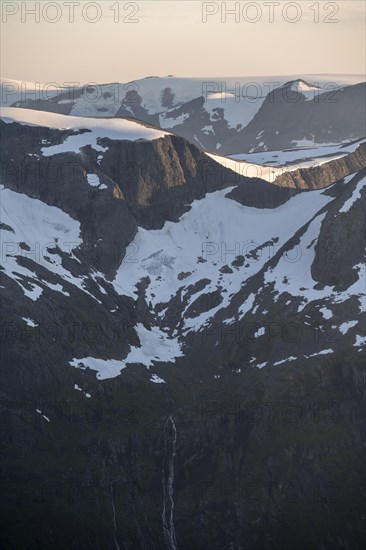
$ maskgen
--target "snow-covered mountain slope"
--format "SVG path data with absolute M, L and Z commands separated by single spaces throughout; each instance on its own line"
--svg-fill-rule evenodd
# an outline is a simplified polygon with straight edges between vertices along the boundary
M 304 85 L 292 82 L 288 82 L 269 93 L 256 114 L 247 126 L 225 142 L 220 151 L 224 154 L 239 154 L 245 152 L 257 152 L 305 146 L 313 146 L 331 144 L 354 140 L 365 137 L 366 82 L 327 91 L 321 90 L 319 94 L 314 97 L 309 96 L 312 92 L 308 90 L 310 86 L 306 84 L 307 93 L 303 94 Z
M 1 100 L 1 105 L 10 105 L 18 101 L 29 99 L 47 100 L 60 94 L 64 94 L 63 101 L 74 101 L 74 109 L 78 116 L 90 116 L 94 110 L 94 116 L 104 116 L 97 108 L 110 106 L 110 115 L 116 114 L 120 104 L 128 92 L 136 92 L 143 98 L 142 105 L 150 115 L 160 113 L 166 105 L 161 101 L 165 96 L 165 102 L 171 102 L 173 106 L 186 103 L 200 96 L 213 95 L 212 100 L 219 94 L 228 99 L 233 95 L 237 97 L 246 97 L 252 104 L 256 104 L 256 97 L 265 96 L 271 88 L 282 85 L 290 81 L 297 81 L 302 89 L 308 92 L 310 87 L 305 82 L 317 83 L 311 88 L 330 88 L 334 85 L 342 86 L 356 84 L 364 80 L 364 75 L 316 74 L 312 75 L 284 75 L 250 76 L 235 76 L 231 77 L 211 76 L 200 78 L 182 78 L 173 76 L 165 77 L 148 77 L 125 83 L 117 82 L 96 85 L 92 84 L 74 84 L 71 88 L 61 84 L 46 84 L 1 78 L 0 83 L 2 89 Z M 174 97 L 164 94 L 165 89 L 170 89 Z M 90 110 L 81 112 L 82 108 Z
M 207 156 L 223 166 L 239 174 L 249 177 L 257 177 L 270 182 L 275 182 L 279 185 L 286 185 L 279 183 L 282 181 L 279 176 L 307 168 L 318 168 L 322 166 L 328 166 L 331 161 L 346 158 L 349 154 L 353 153 L 366 142 L 363 138 L 354 142 L 329 146 L 282 151 L 273 151 L 266 153 L 253 153 L 238 155 L 227 157 L 207 153 Z
M 115 253 L 114 241 L 120 241 L 122 257 L 137 228 L 135 223 L 151 228 L 161 227 L 166 220 L 178 220 L 194 199 L 204 197 L 207 192 L 228 187 L 231 181 L 249 181 L 222 166 L 183 139 L 137 122 L 121 119 L 90 119 L 15 108 L 4 108 L 2 112 L 2 125 L 4 169 L 2 173 L 3 184 L 11 189 L 60 208 L 68 215 L 80 222 L 83 235 L 83 246 L 96 248 L 97 267 L 107 273 L 112 272 L 118 267 L 120 259 Z M 114 224 L 122 226 L 121 233 L 116 237 Z M 262 181 L 258 188 L 266 183 Z
M 348 144 L 344 144 L 322 145 L 315 147 L 311 144 L 293 149 L 286 149 L 277 151 L 273 151 L 253 153 L 246 153 L 234 155 L 227 157 L 238 161 L 247 161 L 256 164 L 277 166 L 295 163 L 300 167 L 314 166 L 317 162 L 321 163 L 340 158 L 344 155 L 355 151 L 360 143 L 366 141 L 362 138 Z
M 61 300 L 65 308 L 69 300 L 80 300 L 80 295 L 103 308 L 108 304 L 106 312 L 116 311 L 116 296 L 125 297 L 145 307 L 143 319 L 136 323 L 136 342 L 125 357 L 70 357 L 70 364 L 97 372 L 100 379 L 117 376 L 128 365 L 139 364 L 150 366 L 166 362 L 174 364 L 177 357 L 185 357 L 189 350 L 188 343 L 192 337 L 212 332 L 217 325 L 257 322 L 278 304 L 290 300 L 296 313 L 311 312 L 314 316 L 323 306 L 333 320 L 333 310 L 337 312 L 331 331 L 340 331 L 339 326 L 350 321 L 358 321 L 350 335 L 362 330 L 361 319 L 365 296 L 362 252 L 358 251 L 357 263 L 347 266 L 345 282 L 320 280 L 324 285 L 319 288 L 319 279 L 311 273 L 317 257 L 316 251 L 326 219 L 336 215 L 349 220 L 349 216 L 359 216 L 357 208 L 362 207 L 366 181 L 364 177 L 351 176 L 332 189 L 302 193 L 276 208 L 264 209 L 243 206 L 230 197 L 231 188 L 212 193 L 191 205 L 191 209 L 176 222 L 166 222 L 161 230 L 145 230 L 140 227 L 128 248 L 112 286 L 104 280 L 104 274 L 93 269 L 80 251 L 81 238 L 80 225 L 58 209 L 8 189 L 1 189 L 2 204 L 1 227 L 3 247 L 2 277 L 8 292 L 16 282 L 16 294 L 25 307 L 26 315 L 38 325 L 43 324 L 34 308 L 51 293 L 53 300 Z M 312 346 L 306 354 L 316 353 L 316 347 Z M 334 261 L 327 250 L 327 261 Z M 343 308 L 344 303 L 349 303 L 349 308 Z
M 319 289 L 319 281 L 312 276 L 312 266 L 317 260 L 316 248 L 329 207 L 335 200 L 329 192 L 319 191 L 298 195 L 276 209 L 259 209 L 242 206 L 230 198 L 226 190 L 213 193 L 193 203 L 190 211 L 182 216 L 178 223 L 167 222 L 162 230 L 147 231 L 140 228 L 130 247 L 131 253 L 123 260 L 113 284 L 117 293 L 130 297 L 136 302 L 143 298 L 149 306 L 149 322 L 153 324 L 147 331 L 141 323 L 136 327 L 141 346 L 133 345 L 125 358 L 109 360 L 90 357 L 73 359 L 70 364 L 79 368 L 89 368 L 97 373 L 98 378 L 117 377 L 126 366 L 136 363 L 148 367 L 166 362 L 174 364 L 179 357 L 190 356 L 191 343 L 209 336 L 217 343 L 230 326 L 254 324 L 261 337 L 266 336 L 265 319 L 278 303 L 292 303 L 295 314 L 304 314 L 308 327 L 316 319 L 322 325 L 332 318 L 332 327 L 327 329 L 333 336 L 342 333 L 344 324 L 352 321 L 352 338 L 356 351 L 361 352 L 363 327 L 362 316 L 365 312 L 365 273 L 361 263 L 353 265 L 353 277 L 342 289 L 334 282 Z M 279 356 L 266 361 L 260 347 L 254 351 L 250 361 L 251 366 L 260 368 L 317 356 L 319 352 L 318 343 L 288 357 L 286 350 L 278 351 Z M 366 179 L 350 176 L 338 187 L 350 184 L 354 189 L 353 195 L 343 205 L 339 213 L 346 213 L 365 193 Z M 339 340 L 330 338 L 326 354 L 335 353 Z M 293 235 L 302 235 L 296 244 L 292 245 Z M 253 288 L 253 282 L 261 279 L 260 288 Z M 327 261 L 334 261 L 327 251 Z M 141 293 L 141 281 L 146 281 Z M 264 340 L 257 336 L 259 343 Z
M 309 94 L 312 90 L 313 96 L 321 90 L 358 83 L 364 80 L 363 75 L 346 76 L 336 75 L 308 75 L 307 80 L 316 83 L 315 87 L 291 76 L 240 77 L 226 77 L 189 78 L 169 77 L 164 78 L 156 77 L 150 77 L 123 84 L 114 83 L 101 86 L 101 90 L 94 93 L 95 97 L 109 92 L 115 100 L 124 99 L 127 93 L 135 92 L 142 98 L 141 105 L 149 115 L 161 114 L 167 107 L 172 108 L 185 104 L 202 95 L 208 103 L 207 108 L 210 112 L 215 106 L 231 111 L 235 108 L 236 116 L 228 114 L 226 118 L 230 126 L 234 127 L 238 124 L 247 125 L 240 118 L 240 112 L 245 112 L 248 122 L 260 108 L 262 101 L 270 90 L 293 80 L 299 91 Z M 76 114 L 82 107 L 76 101 L 72 114 Z M 167 89 L 171 93 L 166 93 Z
M 22 102 L 14 91 L 14 105 L 32 109 L 52 111 L 82 117 L 132 117 L 164 129 L 170 130 L 187 139 L 204 150 L 231 153 L 294 147 L 305 139 L 310 143 L 334 143 L 361 136 L 359 126 L 343 120 L 343 133 L 334 122 L 334 113 L 329 103 L 348 102 L 341 90 L 352 88 L 363 79 L 362 75 L 349 76 L 335 75 L 308 75 L 305 80 L 288 76 L 270 77 L 246 77 L 194 79 L 169 77 L 165 78 L 151 77 L 124 84 L 118 83 L 83 86 L 53 94 L 48 91 L 45 95 L 39 92 L 35 99 L 29 94 Z M 268 101 L 278 117 L 277 127 L 273 128 L 276 117 L 268 117 L 266 105 Z M 320 117 L 328 130 L 319 137 L 316 122 Z M 302 111 L 307 103 L 305 119 L 316 118 L 310 129 L 304 124 Z M 361 109 L 363 97 L 361 89 L 356 99 Z M 11 93 L 7 92 L 5 100 L 9 105 Z M 293 117 L 295 111 L 296 125 L 287 120 Z M 287 112 L 283 113 L 284 103 L 288 106 Z M 353 97 L 353 109 L 358 108 Z M 348 108 L 341 104 L 340 111 Z M 273 90 L 277 90 L 275 97 Z M 268 126 L 270 119 L 272 126 Z
M 255 103 L 255 98 L 265 96 L 271 88 L 285 84 L 286 82 L 299 80 L 299 76 L 289 75 L 274 76 L 269 75 L 265 76 L 244 76 L 222 77 L 218 76 L 199 78 L 159 77 L 152 77 L 137 80 L 130 84 L 130 88 L 134 88 L 144 100 L 142 104 L 151 114 L 161 111 L 162 103 L 162 92 L 169 87 L 174 95 L 172 103 L 176 105 L 185 103 L 200 96 L 206 97 L 206 94 L 223 94 L 223 101 L 233 95 L 242 98 L 248 98 L 248 103 Z M 341 86 L 355 84 L 364 81 L 364 75 L 303 75 L 307 82 L 316 82 L 320 88 L 327 87 L 330 83 L 337 84 Z
M 186 356 L 188 334 L 200 334 L 219 319 L 224 325 L 243 320 L 259 308 L 259 301 L 275 303 L 292 290 L 286 280 L 283 254 L 312 223 L 316 230 L 303 252 L 303 259 L 295 266 L 299 273 L 309 273 L 313 260 L 308 248 L 313 248 L 322 230 L 322 223 L 336 203 L 342 216 L 346 196 L 351 190 L 357 203 L 362 199 L 364 180 L 352 175 L 352 170 L 359 172 L 366 163 L 362 144 L 349 144 L 337 160 L 323 161 L 325 191 L 319 181 L 312 182 L 312 168 L 299 170 L 310 188 L 321 188 L 317 191 L 303 192 L 277 187 L 284 175 L 290 177 L 297 166 L 269 168 L 260 165 L 262 179 L 243 175 L 242 166 L 253 170 L 256 166 L 225 158 L 203 153 L 182 139 L 128 120 L 82 118 L 6 107 L 3 112 L 4 157 L 8 168 L 3 174 L 2 207 L 2 232 L 6 240 L 3 274 L 15 283 L 26 299 L 41 300 L 46 287 L 62 297 L 82 296 L 96 302 L 102 307 L 110 292 L 131 302 L 139 304 L 134 331 L 142 336 L 140 352 L 132 346 L 127 355 L 116 357 L 101 357 L 100 377 L 106 378 L 109 373 L 116 377 L 124 366 L 137 362 L 150 365 Z M 303 285 L 295 282 L 292 295 L 296 301 L 320 301 L 327 296 L 339 301 L 340 293 L 330 285 L 315 293 L 317 282 L 308 276 Z M 70 364 L 96 368 L 98 357 L 89 354 L 79 358 L 75 352 Z M 56 181 L 49 182 L 46 170 L 50 162 L 58 167 Z M 133 181 L 124 171 L 124 159 L 133 164 L 135 172 Z M 75 166 L 72 178 L 62 169 L 71 163 Z M 361 288 L 350 285 L 352 296 L 359 297 Z M 161 346 L 153 361 L 148 350 Z M 339 174 L 349 176 L 331 187 Z M 101 282 L 106 275 L 112 282 L 101 288 Z M 23 164 L 22 171 L 15 170 L 17 163 Z M 70 144 L 75 137 L 84 141 Z M 119 172 L 115 170 L 116 158 L 119 163 Z M 117 361 L 110 366 L 104 362 Z
M 75 284 L 81 285 L 82 279 L 80 282 L 62 267 L 57 251 L 70 253 L 81 244 L 80 233 L 80 224 L 58 208 L 46 204 L 41 201 L 2 187 L 0 191 L 1 204 L 2 239 L 4 246 L 4 254 L 2 266 L 4 273 L 18 283 L 27 297 L 37 300 L 42 293 L 42 288 L 48 285 L 56 290 L 63 292 L 62 284 L 53 285 L 42 278 L 35 278 L 33 272 L 17 262 L 18 255 L 23 250 L 25 255 L 31 250 L 36 263 L 46 270 L 56 275 L 59 282 L 71 280 Z M 11 242 L 7 241 L 11 236 Z M 28 281 L 32 278 L 32 284 Z
M 327 214 L 327 205 L 336 201 L 329 190 L 300 194 L 275 209 L 259 209 L 242 206 L 231 199 L 226 190 L 208 195 L 205 199 L 193 203 L 191 210 L 180 219 L 178 224 L 167 223 L 162 230 L 156 231 L 139 230 L 132 244 L 134 250 L 138 251 L 135 262 L 123 261 L 114 283 L 115 287 L 136 299 L 139 293 L 135 281 L 150 280 L 144 291 L 145 298 L 155 311 L 159 311 L 160 327 L 168 320 L 166 330 L 170 330 L 171 308 L 177 306 L 175 297 L 179 296 L 182 305 L 177 328 L 175 324 L 172 333 L 185 333 L 189 331 L 201 331 L 212 323 L 219 312 L 227 315 L 239 295 L 247 298 L 237 305 L 233 317 L 224 319 L 225 323 L 239 322 L 251 311 L 257 311 L 267 294 L 274 296 L 274 303 L 278 301 L 280 295 L 291 294 L 294 300 L 305 303 L 299 307 L 299 311 L 312 302 L 318 303 L 326 298 L 329 304 L 342 302 L 353 297 L 365 297 L 363 270 L 355 264 L 357 282 L 345 291 L 337 292 L 330 285 L 316 291 L 317 283 L 311 276 L 311 266 L 315 259 L 314 250 L 321 231 L 321 223 Z M 354 188 L 354 198 L 342 212 L 346 212 L 351 205 L 361 198 L 361 188 L 365 192 L 366 179 L 350 177 L 341 186 L 349 185 Z M 256 275 L 260 272 L 264 274 L 263 287 L 252 292 L 247 291 Z M 305 234 L 294 247 L 286 248 L 298 232 Z M 210 297 L 215 295 L 215 299 L 210 303 Z M 277 283 L 272 289 L 272 281 Z
M 219 305 L 207 316 L 206 312 L 199 318 L 188 319 L 186 326 L 199 330 L 204 324 L 207 318 L 230 303 L 230 297 L 239 290 L 244 282 L 258 272 L 273 254 L 276 247 L 281 248 L 288 239 L 288 234 L 293 235 L 309 219 L 332 199 L 321 192 L 298 195 L 279 207 L 273 209 L 246 207 L 227 197 L 228 189 L 207 195 L 203 200 L 193 202 L 190 210 L 176 223 L 167 222 L 163 229 L 155 231 L 139 230 L 131 246 L 138 251 L 139 262 L 122 262 L 114 283 L 116 288 L 124 289 L 127 294 L 133 297 L 136 290 L 136 281 L 148 276 L 151 282 L 145 292 L 146 298 L 154 307 L 158 304 L 166 304 L 178 294 L 186 294 L 188 287 L 192 288 L 202 280 L 206 281 L 204 288 L 195 294 L 188 302 L 182 315 L 184 322 L 184 313 L 199 296 L 216 291 L 220 287 L 226 290 Z M 247 262 L 239 269 L 221 270 L 225 266 L 232 263 L 238 256 L 247 256 L 259 249 L 261 254 L 252 262 Z M 184 274 L 184 281 L 178 276 Z
M 86 145 L 96 145 L 97 140 L 101 138 L 107 138 L 113 140 L 118 140 L 157 139 L 167 135 L 167 132 L 152 128 L 136 121 L 123 119 L 93 118 L 85 118 L 74 116 L 67 116 L 54 113 L 15 108 L 7 107 L 1 109 L 0 114 L 2 120 L 6 123 L 11 123 L 15 122 L 24 125 L 44 126 L 48 128 L 61 130 L 74 131 L 78 134 L 77 139 L 69 139 L 67 144 L 63 144 L 63 147 L 50 151 L 46 151 L 46 154 L 54 154 L 61 152 L 76 150 Z M 84 129 L 83 133 L 79 132 Z

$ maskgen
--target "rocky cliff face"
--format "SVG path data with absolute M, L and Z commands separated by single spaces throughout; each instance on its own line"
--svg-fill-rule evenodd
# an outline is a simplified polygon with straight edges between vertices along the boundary
M 317 165 L 313 167 L 289 171 L 278 176 L 274 181 L 275 185 L 286 188 L 305 189 L 316 189 L 323 188 L 345 177 L 358 172 L 364 168 L 366 164 L 366 143 L 361 143 L 353 154 L 351 153 L 341 158 Z
M 177 221 L 184 212 L 194 200 L 204 197 L 206 193 L 227 187 L 234 181 L 238 182 L 238 177 L 228 169 L 224 169 L 205 155 L 195 146 L 184 139 L 170 135 L 161 139 L 141 142 L 115 142 L 107 140 L 103 143 L 109 148 L 97 166 L 97 154 L 90 151 L 91 155 L 88 159 L 98 173 L 104 173 L 118 184 L 139 225 L 151 229 L 162 227 L 165 221 Z M 248 178 L 239 177 L 239 181 L 248 181 Z

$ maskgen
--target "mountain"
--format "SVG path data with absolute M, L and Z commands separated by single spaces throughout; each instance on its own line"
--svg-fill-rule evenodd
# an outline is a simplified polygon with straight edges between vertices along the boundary
M 269 93 L 259 110 L 249 124 L 235 136 L 227 141 L 222 149 L 222 153 L 233 154 L 247 151 L 251 152 L 282 149 L 315 143 L 322 144 L 340 142 L 364 137 L 366 112 L 366 83 L 349 86 L 334 91 L 321 93 L 315 96 L 311 87 L 300 81 L 296 83 L 290 82 Z
M 7 80 L 2 85 L 4 101 L 7 105 L 83 117 L 130 117 L 172 132 L 187 139 L 202 149 L 213 152 L 218 151 L 224 155 L 291 148 L 307 144 L 332 144 L 364 137 L 365 99 L 365 84 L 362 75 L 349 77 L 337 75 L 308 75 L 306 79 L 280 76 L 272 77 L 247 77 L 194 79 L 151 77 L 127 83 L 98 84 L 72 87 L 53 91 L 46 86 L 26 84 L 22 87 L 17 81 L 12 85 Z
M 329 549 L 361 548 L 365 542 L 363 514 L 364 435 L 365 283 L 364 263 L 366 154 L 364 140 L 309 150 L 252 153 L 243 161 L 208 153 L 174 132 L 131 119 L 76 116 L 11 107 L 2 108 L 1 235 L 2 241 L 1 290 L 3 314 L 1 371 L 2 431 L 2 548 L 149 549 Z M 256 164 L 260 154 L 269 164 Z

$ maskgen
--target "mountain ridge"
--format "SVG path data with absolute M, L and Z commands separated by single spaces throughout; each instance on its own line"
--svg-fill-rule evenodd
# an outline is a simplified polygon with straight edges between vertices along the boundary
M 305 91 L 300 89 L 282 98 L 283 91 L 304 80 L 300 78 L 290 81 L 283 77 L 271 82 L 263 78 L 256 81 L 241 77 L 230 83 L 224 80 L 159 79 L 152 85 L 152 79 L 143 79 L 132 83 L 104 85 L 91 85 L 70 90 L 46 99 L 40 97 L 23 101 L 14 101 L 13 106 L 40 110 L 53 111 L 80 116 L 127 116 L 173 132 L 189 140 L 202 149 L 214 152 L 219 150 L 226 154 L 244 153 L 253 150 L 283 149 L 306 137 L 316 143 L 329 143 L 363 137 L 362 116 L 353 122 L 352 129 L 346 116 L 339 126 L 321 133 L 320 128 L 334 123 L 336 111 L 332 107 L 332 103 L 345 102 L 345 109 L 350 91 L 345 95 L 342 90 L 360 90 L 353 96 L 357 96 L 358 106 L 352 108 L 362 112 L 364 100 L 364 83 L 347 85 L 344 78 L 340 84 L 323 79 L 308 85 Z M 309 114 L 303 114 L 298 101 L 305 96 L 306 110 L 312 113 L 313 127 L 309 131 L 303 121 L 309 119 Z M 285 114 L 296 113 L 297 122 L 287 127 L 284 123 L 282 110 L 286 106 Z M 256 137 L 265 130 L 266 143 Z M 272 109 L 269 118 L 265 107 L 269 102 Z M 268 120 L 272 120 L 272 126 L 267 128 Z M 278 123 L 274 130 L 273 125 L 276 119 Z M 314 107 L 310 107 L 312 98 Z M 320 112 L 322 119 L 318 121 Z M 274 133 L 281 130 L 280 135 Z

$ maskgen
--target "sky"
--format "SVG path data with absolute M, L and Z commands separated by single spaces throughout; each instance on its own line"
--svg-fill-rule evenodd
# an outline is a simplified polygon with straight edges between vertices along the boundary
M 363 0 L 324 1 L 270 2 L 261 1 L 251 2 L 202 2 L 198 0 L 179 0 L 122 2 L 113 0 L 68 2 L 8 2 L 1 0 L 1 77 L 45 83 L 125 82 L 151 75 L 164 76 L 171 74 L 182 77 L 332 74 L 365 74 L 365 4 Z

